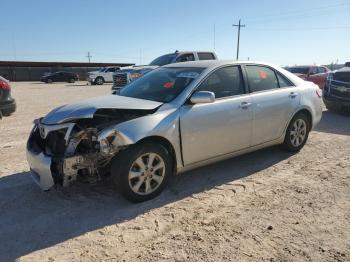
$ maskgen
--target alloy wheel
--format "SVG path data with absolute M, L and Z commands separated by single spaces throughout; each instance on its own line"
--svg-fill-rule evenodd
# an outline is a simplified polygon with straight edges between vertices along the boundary
M 307 126 L 306 122 L 302 119 L 301 120 L 300 118 L 296 120 L 293 125 L 290 132 L 290 138 L 291 144 L 295 147 L 297 147 L 301 145 L 304 141 L 306 137 L 307 133 Z
M 129 186 L 134 193 L 141 195 L 147 195 L 153 193 L 162 183 L 164 179 L 165 175 L 165 163 L 161 156 L 155 153 L 146 153 L 137 158 L 132 164 L 128 176 Z

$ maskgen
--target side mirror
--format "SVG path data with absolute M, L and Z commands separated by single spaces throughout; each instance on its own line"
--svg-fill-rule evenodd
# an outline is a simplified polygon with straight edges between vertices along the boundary
M 192 95 L 190 100 L 192 104 L 207 103 L 213 103 L 215 100 L 215 94 L 213 92 L 207 91 L 199 91 L 197 92 L 196 92 Z

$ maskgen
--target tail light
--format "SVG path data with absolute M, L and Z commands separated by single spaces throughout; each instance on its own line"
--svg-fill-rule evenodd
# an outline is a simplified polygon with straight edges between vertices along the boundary
M 316 92 L 317 95 L 320 99 L 322 96 L 322 90 L 321 89 L 317 89 Z
M 11 89 L 10 84 L 6 81 L 0 79 L 0 89 L 8 90 Z

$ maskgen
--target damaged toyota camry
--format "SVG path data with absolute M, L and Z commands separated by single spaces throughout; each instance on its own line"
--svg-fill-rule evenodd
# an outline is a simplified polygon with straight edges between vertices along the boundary
M 183 172 L 194 168 L 273 145 L 282 144 L 285 149 L 298 152 L 304 145 L 313 126 L 319 122 L 322 110 L 320 90 L 314 83 L 306 82 L 281 68 L 266 63 L 211 61 L 198 61 L 173 64 L 159 68 L 131 83 L 117 93 L 58 107 L 42 118 L 36 119 L 27 144 L 27 158 L 33 179 L 46 191 L 55 185 L 67 186 L 77 180 L 93 183 L 109 177 L 114 181 L 119 191 L 128 199 L 135 202 L 148 200 L 160 194 L 171 175 Z

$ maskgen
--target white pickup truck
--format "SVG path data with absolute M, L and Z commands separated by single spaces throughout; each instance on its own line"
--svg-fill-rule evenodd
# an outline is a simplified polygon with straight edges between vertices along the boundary
M 113 93 L 122 88 L 129 83 L 144 75 L 158 67 L 168 64 L 182 62 L 194 61 L 201 60 L 217 60 L 218 58 L 214 52 L 202 51 L 176 51 L 173 53 L 163 55 L 153 60 L 149 65 L 125 67 L 118 71 L 113 74 L 113 82 L 112 93 Z
M 93 85 L 102 85 L 106 82 L 112 82 L 113 80 L 113 74 L 119 70 L 120 70 L 120 67 L 103 67 L 96 71 L 89 72 L 88 74 L 87 81 L 91 83 Z

